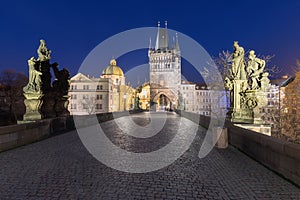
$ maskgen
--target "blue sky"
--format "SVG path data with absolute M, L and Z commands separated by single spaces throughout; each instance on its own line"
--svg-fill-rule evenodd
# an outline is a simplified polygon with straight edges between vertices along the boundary
M 89 52 L 100 43 L 111 36 L 123 31 L 135 28 L 157 26 L 157 21 L 168 20 L 168 27 L 183 33 L 193 38 L 205 48 L 210 55 L 215 56 L 222 50 L 232 50 L 233 41 L 237 40 L 246 50 L 253 49 L 259 54 L 275 54 L 271 64 L 275 64 L 283 68 L 284 73 L 290 73 L 290 68 L 300 57 L 300 1 L 295 0 L 285 1 L 228 1 L 214 0 L 192 1 L 95 1 L 32 1 L 9 1 L 1 2 L 0 9 L 0 69 L 11 68 L 28 73 L 27 60 L 31 57 L 36 55 L 36 50 L 39 44 L 39 39 L 45 38 L 48 48 L 52 50 L 52 62 L 58 62 L 61 67 L 67 67 L 73 76 L 77 72 L 79 67 Z M 140 52 L 135 55 L 127 58 L 120 58 L 118 64 L 123 68 L 125 72 L 135 65 L 147 63 L 147 55 Z M 193 81 L 197 81 L 188 67 L 183 71 Z

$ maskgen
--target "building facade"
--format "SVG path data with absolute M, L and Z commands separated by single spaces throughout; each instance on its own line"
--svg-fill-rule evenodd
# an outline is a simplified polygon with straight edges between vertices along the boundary
M 115 59 L 112 59 L 109 66 L 104 69 L 101 76 L 98 78 L 88 76 L 81 73 L 76 74 L 71 80 L 69 93 L 70 99 L 68 109 L 71 115 L 84 115 L 102 113 L 122 111 L 133 109 L 135 97 L 135 89 L 125 84 L 125 77 L 123 72 L 121 68 L 117 66 Z

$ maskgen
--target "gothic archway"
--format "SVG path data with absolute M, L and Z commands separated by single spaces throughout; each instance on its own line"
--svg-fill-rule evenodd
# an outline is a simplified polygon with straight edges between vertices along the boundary
M 178 100 L 178 96 L 175 94 L 170 90 L 165 90 L 167 91 L 157 91 L 157 93 L 153 95 L 154 97 L 152 98 L 153 106 L 153 110 L 158 111 L 168 111 L 177 109 Z

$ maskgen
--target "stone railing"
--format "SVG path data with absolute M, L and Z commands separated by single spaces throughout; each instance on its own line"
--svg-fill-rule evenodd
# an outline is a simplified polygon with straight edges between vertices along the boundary
M 55 135 L 63 133 L 75 129 L 74 119 L 72 118 L 76 117 L 76 127 L 84 127 L 92 125 L 96 123 L 111 120 L 120 117 L 135 113 L 142 112 L 141 110 L 132 110 L 134 111 L 107 113 L 97 114 L 95 119 L 95 115 L 90 115 L 62 117 L 53 118 L 40 120 L 32 123 L 20 124 L 5 126 L 0 127 L 0 152 L 38 141 L 49 137 Z
M 280 174 L 291 181 L 300 186 L 300 145 L 289 142 L 272 137 L 256 132 L 233 125 L 230 121 L 226 121 L 224 126 L 228 131 L 228 140 L 231 145 L 237 148 L 246 154 L 267 167 L 272 170 Z M 206 128 L 207 128 L 210 122 L 210 118 L 206 116 L 196 114 L 183 111 L 175 111 L 180 115 L 193 121 Z

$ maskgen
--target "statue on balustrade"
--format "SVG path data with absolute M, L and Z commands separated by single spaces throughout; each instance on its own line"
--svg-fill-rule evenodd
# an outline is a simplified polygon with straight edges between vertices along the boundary
M 262 59 L 256 57 L 254 49 L 249 52 L 247 65 L 246 65 L 244 56 L 244 48 L 240 46 L 236 40 L 233 45 L 234 51 L 232 57 L 231 77 L 225 77 L 225 88 L 230 91 L 230 104 L 231 108 L 228 114 L 231 119 L 231 121 L 239 123 L 248 123 L 261 124 L 262 122 L 260 115 L 260 109 L 267 105 L 267 90 L 269 83 L 268 74 L 265 70 L 266 62 Z

